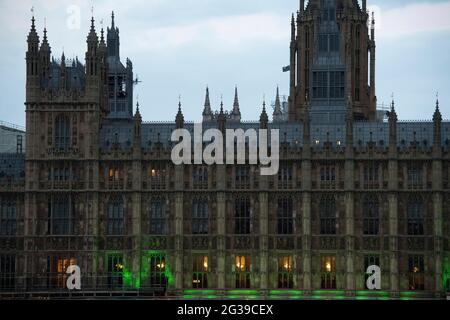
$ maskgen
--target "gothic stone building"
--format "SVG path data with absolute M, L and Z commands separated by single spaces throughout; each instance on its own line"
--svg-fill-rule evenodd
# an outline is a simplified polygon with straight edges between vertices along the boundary
M 398 298 L 443 297 L 450 286 L 449 238 L 450 234 L 450 122 L 442 121 L 437 101 L 433 121 L 399 122 L 393 102 L 385 118 L 377 113 L 375 89 L 375 37 L 374 20 L 370 22 L 365 0 L 311 0 L 307 5 L 301 0 L 299 12 L 292 16 L 289 108 L 282 111 L 278 91 L 271 122 L 264 104 L 259 122 L 242 122 L 237 91 L 232 111 L 213 112 L 207 90 L 203 114 L 203 128 L 280 129 L 280 170 L 275 176 L 261 176 L 256 165 L 174 165 L 171 160 L 171 132 L 177 127 L 193 131 L 194 123 L 185 123 L 180 104 L 175 122 L 147 123 L 142 121 L 138 108 L 133 109 L 133 73 L 131 60 L 122 65 L 119 53 L 119 31 L 112 16 L 111 28 L 97 36 L 93 18 L 84 62 L 52 59 L 46 31 L 40 43 L 33 17 L 26 56 L 26 151 L 0 154 L 0 286 L 2 297 L 44 295 L 167 295 L 183 297 L 254 297 L 313 298 L 317 297 Z M 66 268 L 73 263 L 81 268 L 81 291 L 68 293 Z M 381 291 L 367 291 L 366 270 L 371 264 L 381 267 Z

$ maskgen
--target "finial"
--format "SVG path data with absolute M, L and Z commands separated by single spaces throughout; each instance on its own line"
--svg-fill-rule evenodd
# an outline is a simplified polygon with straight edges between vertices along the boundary
M 115 24 L 114 17 L 115 19 L 114 12 L 115 11 L 112 11 L 112 15 L 111 16 L 112 19 L 111 22 L 112 20 L 111 24 L 111 28 L 114 29 L 115 29 Z
M 179 105 L 179 112 L 181 109 L 181 94 L 178 96 L 179 100 L 178 107 Z
M 440 109 L 439 108 L 439 92 L 436 92 L 436 110 Z
M 31 29 L 34 30 L 35 30 L 35 21 L 34 12 L 35 14 L 34 6 L 32 6 L 31 9 L 32 17 L 31 22 L 32 20 L 32 24 Z
M 393 111 L 395 108 L 394 93 L 392 93 L 391 96 L 391 101 L 392 99 L 391 106 L 391 110 Z

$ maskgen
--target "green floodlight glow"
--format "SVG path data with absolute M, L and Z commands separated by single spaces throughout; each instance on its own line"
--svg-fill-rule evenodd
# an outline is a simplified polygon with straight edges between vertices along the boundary
M 124 259 L 123 264 L 122 277 L 124 286 L 127 288 L 131 288 L 140 289 L 142 284 L 148 279 L 150 274 L 148 260 L 152 256 L 165 256 L 165 261 L 164 274 L 166 278 L 169 285 L 173 285 L 174 281 L 174 277 L 171 271 L 171 268 L 167 261 L 167 256 L 164 251 L 154 250 L 148 250 L 141 253 L 140 271 L 135 278 L 132 269 L 132 264 Z M 122 254 L 122 252 L 118 251 L 111 251 L 105 253 L 108 255 L 115 255 Z
M 293 296 L 303 295 L 303 291 L 299 290 L 270 290 L 269 293 L 269 295 L 295 295 Z
M 450 264 L 449 257 L 445 257 L 444 260 L 443 264 L 442 279 L 442 288 L 447 291 L 450 291 Z
M 385 291 L 373 290 L 357 290 L 356 292 L 356 296 L 384 296 L 389 297 L 389 292 Z
M 259 295 L 259 294 L 258 290 L 240 289 L 236 289 L 232 290 L 229 290 L 227 293 L 227 295 Z
M 343 290 L 314 290 L 313 293 L 313 295 L 320 295 L 318 296 L 325 295 L 345 295 L 345 291 Z
M 421 292 L 413 291 L 403 291 L 401 292 L 400 293 L 400 297 L 416 297 L 421 295 Z
M 187 289 L 183 291 L 186 294 L 201 295 L 216 294 L 217 290 L 207 289 Z

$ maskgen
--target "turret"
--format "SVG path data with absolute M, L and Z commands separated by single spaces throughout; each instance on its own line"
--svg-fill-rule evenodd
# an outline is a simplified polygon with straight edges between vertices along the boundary
M 203 118 L 203 122 L 207 122 L 212 120 L 212 116 L 213 116 L 211 108 L 209 92 L 209 88 L 207 86 L 206 91 L 205 100 L 203 114 L 202 112 Z
M 436 108 L 433 116 L 434 132 L 434 141 L 433 145 L 436 150 L 440 150 L 442 146 L 442 138 L 441 134 L 442 120 L 442 116 L 439 107 L 439 101 L 437 98 L 436 103 Z
M 231 113 L 231 119 L 239 122 L 241 119 L 241 114 L 239 105 L 238 92 L 237 85 L 235 88 L 235 94 L 234 98 L 233 109 Z
M 266 103 L 264 99 L 263 103 L 263 107 L 262 112 L 260 116 L 260 129 L 267 129 L 268 127 L 268 120 L 269 122 L 268 116 L 266 110 Z
M 39 85 L 39 37 L 36 31 L 35 24 L 35 19 L 33 14 L 31 21 L 32 22 L 30 31 L 27 39 L 28 49 L 26 54 L 27 74 L 27 92 L 30 93 L 30 89 L 38 89 Z
M 181 108 L 181 101 L 180 99 L 178 106 L 178 111 L 175 120 L 176 124 L 176 128 L 179 129 L 183 128 L 184 126 L 184 117 Z
M 273 114 L 273 120 L 274 122 L 278 122 L 282 121 L 282 114 L 280 98 L 279 93 L 279 88 L 277 85 L 276 97 L 275 102 L 275 106 Z

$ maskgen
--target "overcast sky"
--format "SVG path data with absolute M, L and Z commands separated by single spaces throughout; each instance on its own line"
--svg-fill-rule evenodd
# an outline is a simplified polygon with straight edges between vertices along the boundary
M 143 81 L 135 89 L 145 121 L 174 120 L 177 109 L 178 95 L 182 96 L 183 111 L 186 119 L 194 121 L 201 118 L 206 84 L 210 87 L 212 107 L 218 110 L 221 94 L 226 108 L 230 109 L 233 102 L 234 86 L 238 84 L 243 120 L 259 119 L 263 97 L 273 101 L 277 84 L 282 94 L 288 94 L 289 75 L 280 70 L 289 63 L 290 17 L 292 12 L 298 10 L 298 0 L 94 0 L 0 0 L 0 43 L 2 55 L 0 62 L 0 81 L 1 85 L 0 120 L 25 125 L 25 65 L 26 37 L 29 31 L 31 14 L 30 10 L 33 6 L 41 39 L 45 19 L 53 55 L 59 58 L 64 48 L 66 58 L 77 57 L 84 59 L 92 5 L 98 32 L 102 18 L 105 26 L 109 26 L 111 11 L 116 11 L 116 25 L 120 28 L 122 61 L 128 57 L 133 61 L 135 74 Z M 443 118 L 450 118 L 450 1 L 400 0 L 374 0 L 367 3 L 375 10 L 377 23 L 377 94 L 379 103 L 389 103 L 394 92 L 399 118 L 404 120 L 431 119 L 438 91 Z

